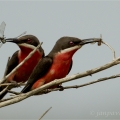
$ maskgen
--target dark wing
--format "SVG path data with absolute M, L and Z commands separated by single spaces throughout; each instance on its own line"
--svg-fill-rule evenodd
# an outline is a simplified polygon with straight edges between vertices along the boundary
M 48 71 L 52 64 L 52 59 L 49 57 L 45 57 L 43 58 L 42 58 L 34 69 L 28 80 L 27 84 L 26 85 L 21 92 L 24 93 L 28 92 L 31 88 L 34 83 L 39 79 L 45 75 Z
M 5 75 L 9 74 L 19 63 L 18 55 L 18 51 L 16 51 L 12 56 L 10 60 L 7 65 L 7 69 Z
M 18 51 L 16 51 L 12 56 L 9 62 L 8 62 L 5 75 L 9 74 L 18 64 L 19 60 L 18 62 Z M 0 95 L 0 101 L 7 93 L 7 91 L 6 91 L 1 94 Z M 0 87 L 0 93 L 4 88 L 6 87 Z
M 73 63 L 73 61 L 71 61 L 70 70 L 69 68 L 68 75 L 70 71 L 71 71 Z

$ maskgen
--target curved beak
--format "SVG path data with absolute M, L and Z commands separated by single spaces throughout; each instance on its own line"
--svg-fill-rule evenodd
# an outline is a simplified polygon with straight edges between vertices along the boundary
M 85 39 L 81 40 L 80 45 L 85 45 L 86 44 L 99 42 L 103 39 L 99 38 L 88 38 L 90 39 Z

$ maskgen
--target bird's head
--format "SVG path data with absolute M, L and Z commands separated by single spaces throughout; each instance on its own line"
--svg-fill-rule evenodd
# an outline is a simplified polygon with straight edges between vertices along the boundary
M 40 43 L 38 39 L 38 38 L 33 35 L 24 35 L 24 36 L 17 38 L 8 38 L 7 37 L 6 42 L 10 42 L 15 43 L 21 48 L 26 48 L 33 49 L 39 45 Z M 40 49 L 40 51 L 44 53 L 43 49 L 41 48 L 43 47 L 38 48 Z
M 83 46 L 89 43 L 94 43 L 95 42 L 94 39 L 84 39 L 82 40 L 78 38 L 72 37 L 63 37 L 59 39 L 56 43 L 52 50 L 49 54 L 49 56 L 52 56 L 58 53 L 59 54 L 61 54 L 63 56 L 64 53 L 64 56 L 72 57 L 75 52 Z

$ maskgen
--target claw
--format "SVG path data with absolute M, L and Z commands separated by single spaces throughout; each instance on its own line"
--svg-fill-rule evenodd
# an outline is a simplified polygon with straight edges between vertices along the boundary
M 64 90 L 63 86 L 60 85 L 56 88 L 60 88 L 59 91 L 63 91 Z

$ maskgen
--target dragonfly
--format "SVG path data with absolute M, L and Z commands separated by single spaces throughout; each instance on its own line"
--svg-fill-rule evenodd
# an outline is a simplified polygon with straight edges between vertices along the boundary
M 6 41 L 4 37 L 5 26 L 6 26 L 5 22 L 3 21 L 0 26 L 0 48 Z

